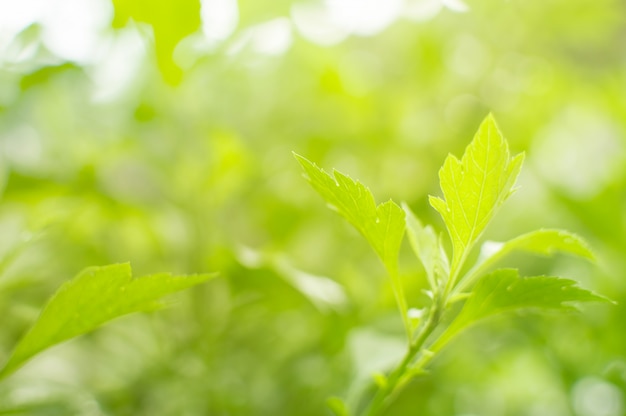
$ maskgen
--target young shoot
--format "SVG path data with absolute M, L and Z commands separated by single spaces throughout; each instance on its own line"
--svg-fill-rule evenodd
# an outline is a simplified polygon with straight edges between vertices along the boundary
M 442 216 L 453 252 L 447 253 L 442 242 L 443 238 L 431 225 L 424 225 L 405 203 L 401 207 L 391 200 L 377 205 L 372 194 L 366 186 L 337 171 L 331 175 L 303 157 L 296 155 L 309 182 L 331 207 L 350 222 L 368 241 L 386 268 L 407 336 L 407 348 L 404 357 L 385 377 L 378 375 L 378 389 L 364 409 L 351 409 L 337 398 L 332 398 L 330 407 L 338 416 L 359 415 L 375 416 L 382 414 L 403 387 L 416 376 L 423 374 L 428 363 L 461 331 L 492 315 L 524 309 L 572 310 L 571 302 L 605 301 L 605 298 L 577 286 L 576 281 L 554 276 L 536 276 L 520 277 L 516 269 L 491 269 L 503 258 L 515 250 L 544 255 L 562 252 L 593 260 L 593 254 L 581 238 L 566 231 L 542 229 L 530 232 L 502 243 L 484 242 L 475 264 L 467 264 L 469 256 L 498 210 L 516 189 L 515 184 L 524 160 L 524 154 L 511 155 L 506 141 L 500 132 L 493 117 L 489 114 L 483 122 L 461 158 L 449 154 L 438 174 L 443 197 L 429 196 L 430 205 Z M 413 250 L 424 267 L 429 287 L 430 304 L 418 314 L 420 319 L 416 319 L 415 309 L 409 309 L 404 289 L 398 275 L 398 255 L 405 231 Z M 462 308 L 451 308 L 456 302 L 463 302 Z

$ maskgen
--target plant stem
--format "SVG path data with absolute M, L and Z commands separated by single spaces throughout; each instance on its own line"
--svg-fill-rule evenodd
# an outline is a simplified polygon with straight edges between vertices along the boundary
M 402 319 L 406 335 L 410 344 L 411 341 L 411 337 L 413 330 L 413 328 L 409 320 L 408 313 L 408 309 L 404 292 L 403 288 L 398 275 L 397 266 L 392 267 L 386 267 L 392 284 L 392 290 L 400 312 Z
M 447 306 L 450 295 L 456 284 L 457 279 L 464 264 L 468 255 L 469 251 L 471 250 L 471 246 L 468 246 L 463 252 L 458 260 L 453 260 L 452 267 L 450 271 L 449 277 L 445 285 L 443 295 L 444 302 L 444 306 Z
M 365 410 L 364 415 L 371 416 L 379 415 L 385 408 L 388 405 L 389 399 L 395 395 L 401 386 L 405 375 L 409 370 L 414 371 L 415 369 L 410 367 L 413 360 L 422 349 L 424 344 L 430 335 L 438 325 L 441 313 L 440 302 L 435 302 L 431 308 L 427 319 L 421 327 L 415 338 L 411 343 L 408 350 L 403 359 L 400 363 L 389 376 L 385 385 L 380 388 L 372 400 L 368 408 Z
M 449 306 L 449 302 L 453 293 L 462 268 L 472 247 L 471 243 L 463 251 L 459 258 L 453 262 L 451 271 L 441 294 L 434 299 L 427 319 L 420 328 L 414 339 L 411 339 L 411 327 L 408 319 L 407 308 L 402 287 L 398 279 L 397 270 L 392 267 L 388 268 L 397 302 L 401 312 L 409 340 L 409 348 L 400 364 L 391 372 L 384 385 L 380 387 L 370 404 L 363 414 L 367 416 L 377 416 L 385 409 L 394 395 L 410 380 L 412 376 L 421 371 L 434 355 L 427 352 L 422 348 L 429 337 L 437 327 L 443 311 Z M 447 342 L 439 336 L 435 342 L 438 349 Z M 422 351 L 424 351 L 420 358 L 412 365 L 416 357 Z
M 461 292 L 471 285 L 481 275 L 503 257 L 508 254 L 511 250 L 510 246 L 503 244 L 502 248 L 482 261 L 478 261 L 461 279 L 452 292 L 453 295 Z

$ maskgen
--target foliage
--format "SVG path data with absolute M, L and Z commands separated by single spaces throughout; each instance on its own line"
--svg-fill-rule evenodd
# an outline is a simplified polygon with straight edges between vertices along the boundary
M 513 186 L 521 168 L 523 157 L 523 153 L 510 159 L 508 145 L 497 129 L 494 120 L 490 115 L 482 124 L 476 136 L 466 150 L 461 161 L 452 155 L 447 157 L 439 173 L 440 181 L 445 200 L 437 197 L 430 197 L 430 204 L 442 215 L 452 241 L 453 253 L 450 276 L 446 280 L 446 291 L 455 286 L 457 277 L 468 254 L 501 204 L 513 193 Z
M 295 156 L 301 164 L 308 176 L 308 180 L 330 205 L 331 209 L 335 210 L 347 219 L 367 240 L 377 253 L 391 276 L 394 293 L 409 337 L 412 331 L 408 316 L 404 293 L 397 274 L 397 257 L 404 234 L 404 211 L 392 201 L 387 202 L 376 205 L 372 194 L 365 186 L 336 171 L 332 177 L 304 158 L 297 155 Z
M 449 331 L 454 334 L 462 328 L 478 320 L 497 314 L 524 308 L 551 309 L 566 310 L 571 307 L 566 302 L 602 301 L 604 299 L 576 286 L 576 282 L 571 280 L 545 276 L 539 276 L 520 278 L 516 270 L 508 269 L 501 269 L 481 278 Z
M 153 1 L 135 0 L 113 0 L 115 11 L 115 17 L 113 21 L 113 27 L 124 27 L 130 18 L 139 23 L 146 23 L 152 28 L 157 61 L 165 79 L 169 82 L 175 84 L 179 83 L 182 77 L 182 71 L 173 60 L 173 55 L 177 44 L 187 36 L 197 31 L 200 26 L 200 2 L 196 0 L 186 0 L 174 2 L 162 0 Z
M 510 157 L 507 143 L 499 131 L 492 116 L 487 116 L 460 161 L 453 155 L 448 155 L 439 175 L 445 199 L 430 196 L 431 205 L 442 215 L 452 242 L 452 265 L 448 266 L 447 256 L 432 228 L 422 226 L 419 220 L 407 207 L 412 245 L 429 276 L 431 303 L 424 312 L 425 318 L 417 328 L 407 327 L 409 340 L 405 357 L 386 379 L 378 382 L 379 390 L 363 413 L 371 416 L 381 414 L 402 385 L 423 372 L 426 364 L 443 345 L 462 329 L 481 319 L 500 313 L 529 308 L 567 310 L 569 302 L 602 301 L 603 298 L 577 286 L 575 281 L 556 277 L 540 276 L 520 278 L 516 270 L 500 269 L 485 276 L 480 273 L 490 258 L 484 260 L 468 272 L 459 282 L 458 278 L 472 247 L 482 234 L 498 208 L 511 194 L 523 160 L 523 155 Z M 387 264 L 398 257 L 400 244 L 389 244 L 389 236 L 403 236 L 402 232 L 389 232 L 390 224 L 404 226 L 404 215 L 398 215 L 396 221 L 387 220 L 391 215 L 377 216 L 373 197 L 366 187 L 338 172 L 334 172 L 335 179 L 302 157 L 297 156 L 314 188 L 340 213 L 350 221 L 366 238 Z M 492 256 L 500 257 L 515 249 L 523 249 L 549 255 L 558 250 L 588 257 L 593 257 L 585 244 L 579 237 L 557 230 L 540 230 L 519 237 L 503 244 Z M 404 295 L 397 277 L 391 281 L 404 322 L 409 321 Z M 447 324 L 441 324 L 442 317 L 451 313 L 449 305 L 460 298 L 467 298 L 461 311 Z M 372 232 L 376 225 L 387 232 Z M 380 247 L 392 247 L 384 252 L 382 257 Z M 390 200 L 386 205 L 400 208 Z M 433 335 L 436 331 L 443 332 L 440 336 Z M 338 415 L 347 413 L 341 409 Z
M 621 332 L 626 294 L 624 275 L 626 158 L 623 59 L 618 48 L 626 26 L 622 3 L 614 0 L 480 1 L 415 0 L 378 2 L 222 0 L 178 1 L 99 0 L 40 2 L 0 2 L 0 312 L 4 318 L 0 347 L 4 365 L 37 319 L 48 299 L 75 273 L 95 265 L 132 264 L 135 277 L 168 270 L 174 277 L 219 270 L 221 277 L 176 295 L 176 305 L 153 313 L 132 314 L 41 352 L 0 382 L 0 414 L 161 415 L 200 414 L 316 416 L 329 413 L 326 400 L 336 412 L 363 410 L 406 353 L 407 335 L 426 322 L 434 286 L 442 297 L 455 258 L 446 222 L 429 205 L 428 194 L 453 204 L 439 187 L 437 172 L 449 152 L 460 157 L 449 167 L 463 167 L 463 150 L 484 116 L 491 111 L 507 136 L 510 155 L 526 155 L 518 187 L 482 232 L 449 291 L 448 314 L 441 317 L 441 330 L 461 311 L 487 275 L 503 267 L 517 268 L 520 276 L 564 276 L 594 293 L 606 294 L 617 303 L 588 302 L 581 313 L 517 312 L 486 318 L 457 331 L 433 332 L 419 356 L 429 374 L 403 382 L 384 412 L 390 416 L 419 415 L 621 415 L 626 405 L 625 357 L 626 339 Z M 397 250 L 391 245 L 381 268 L 382 245 L 373 251 L 349 223 L 325 209 L 302 178 L 292 150 L 323 167 L 335 167 L 368 185 L 375 196 L 366 211 L 370 219 L 378 206 L 403 207 L 406 239 Z M 560 252 L 597 260 L 597 264 L 566 256 Z M 382 233 L 375 224 L 365 232 Z
M 167 274 L 160 274 L 138 278 L 132 278 L 129 263 L 102 267 L 94 267 L 86 269 L 73 279 L 62 286 L 50 300 L 31 329 L 21 340 L 0 374 L 0 377 L 6 377 L 35 355 L 48 348 L 69 339 L 88 332 L 113 319 L 130 313 L 157 309 L 161 307 L 160 299 L 165 295 L 182 290 L 207 280 L 212 275 L 174 276 Z

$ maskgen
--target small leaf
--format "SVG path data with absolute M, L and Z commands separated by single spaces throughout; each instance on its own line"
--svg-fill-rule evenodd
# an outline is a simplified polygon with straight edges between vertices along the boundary
M 576 235 L 566 231 L 554 229 L 542 229 L 524 234 L 503 244 L 498 253 L 506 254 L 512 251 L 519 250 L 547 256 L 552 255 L 557 252 L 561 252 L 576 255 L 590 260 L 594 260 L 594 256 L 586 242 Z
M 403 208 L 406 214 L 406 225 L 407 233 L 411 246 L 423 265 L 427 275 L 429 283 L 432 289 L 436 291 L 440 281 L 448 276 L 449 272 L 449 264 L 447 256 L 439 238 L 431 225 L 423 226 L 417 217 L 406 204 L 403 204 Z
M 523 161 L 523 154 L 510 158 L 508 145 L 499 131 L 493 118 L 490 114 L 483 122 L 471 143 L 467 147 L 461 161 L 452 155 L 448 156 L 439 172 L 440 183 L 445 199 L 431 196 L 430 203 L 442 216 L 451 238 L 453 246 L 452 269 L 458 272 L 465 257 L 473 244 L 480 236 L 499 207 L 511 194 Z
M 328 407 L 332 412 L 336 416 L 349 416 L 349 411 L 347 406 L 341 398 L 335 397 L 329 397 L 326 402 Z
M 570 302 L 608 301 L 607 299 L 577 286 L 577 282 L 573 280 L 547 276 L 519 277 L 518 271 L 514 269 L 500 269 L 483 277 L 479 280 L 458 316 L 452 324 L 447 333 L 448 338 L 467 326 L 481 319 L 498 314 L 516 310 L 533 308 L 559 310 L 565 311 L 575 309 Z
M 371 192 L 364 185 L 335 170 L 333 177 L 303 157 L 296 154 L 295 156 L 305 171 L 307 179 L 318 193 L 326 200 L 330 207 L 344 217 L 363 235 L 379 256 L 387 269 L 394 273 L 397 268 L 397 259 L 403 237 L 405 226 L 405 212 L 391 200 L 377 206 Z
M 137 278 L 132 278 L 130 265 L 126 263 L 99 267 L 87 268 L 71 280 L 62 285 L 45 306 L 32 328 L 21 340 L 0 374 L 0 378 L 12 373 L 32 357 L 47 348 L 91 331 L 110 320 L 135 312 L 155 310 L 163 306 L 161 298 L 167 295 L 201 283 L 215 276 L 214 274 L 207 274 L 183 276 L 174 276 L 170 274 L 158 274 Z
M 482 245 L 480 254 L 475 266 L 463 278 L 456 288 L 457 293 L 467 288 L 486 270 L 508 254 L 514 251 L 522 251 L 547 256 L 560 252 L 576 255 L 594 261 L 594 256 L 586 242 L 581 238 L 574 234 L 566 231 L 554 229 L 541 229 L 524 234 L 513 239 L 505 243 L 487 241 Z
M 326 200 L 330 207 L 349 221 L 365 238 L 381 259 L 390 277 L 392 289 L 401 314 L 407 337 L 410 338 L 414 329 L 409 319 L 407 306 L 403 287 L 398 274 L 398 256 L 405 230 L 405 212 L 391 200 L 377 205 L 371 192 L 364 185 L 337 171 L 332 176 L 302 156 L 294 155 L 304 170 L 308 181 L 319 194 Z

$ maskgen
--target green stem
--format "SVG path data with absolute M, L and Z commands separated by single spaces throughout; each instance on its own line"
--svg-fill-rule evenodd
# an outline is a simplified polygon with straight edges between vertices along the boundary
M 503 244 L 502 248 L 501 248 L 489 257 L 478 263 L 463 276 L 452 292 L 452 296 L 460 293 L 468 287 L 488 269 L 513 250 L 511 245 Z
M 390 399 L 395 395 L 404 384 L 405 376 L 409 370 L 414 371 L 415 369 L 411 367 L 411 363 L 421 350 L 425 342 L 432 333 L 439 323 L 440 313 L 440 305 L 434 302 L 427 319 L 420 329 L 414 340 L 410 345 L 408 350 L 403 359 L 393 372 L 389 376 L 384 386 L 379 389 L 369 406 L 365 411 L 363 415 L 372 416 L 379 415 L 386 407 L 389 403 Z
M 471 244 L 463 252 L 460 258 L 456 261 L 453 260 L 452 266 L 449 277 L 447 281 L 444 289 L 443 298 L 445 300 L 444 305 L 447 306 L 450 298 L 450 294 L 453 290 L 455 286 L 457 279 L 469 253 L 471 249 Z
M 397 268 L 393 267 L 386 267 L 392 283 L 392 290 L 401 315 L 407 338 L 410 342 L 413 331 L 413 328 L 409 319 L 408 314 L 408 309 L 404 293 L 403 288 L 399 279 Z
M 409 348 L 400 364 L 391 372 L 384 385 L 380 388 L 363 414 L 367 416 L 377 416 L 383 411 L 397 392 L 416 374 L 422 371 L 424 367 L 447 341 L 441 338 L 447 331 L 439 335 L 432 345 L 437 349 L 433 351 L 426 351 L 423 347 L 428 338 L 438 326 L 442 312 L 448 307 L 453 294 L 457 293 L 457 279 L 471 249 L 473 245 L 469 245 L 457 260 L 453 262 L 448 279 L 441 295 L 435 297 L 427 319 L 420 327 L 415 339 L 411 340 L 412 327 L 408 318 L 407 308 L 402 287 L 398 278 L 397 269 L 387 267 L 391 278 L 394 294 L 402 315 L 405 329 L 409 338 Z M 468 274 L 472 275 L 482 270 L 480 266 L 471 270 Z M 460 283 L 467 281 L 467 275 L 462 278 Z M 422 355 L 414 362 L 420 351 Z

